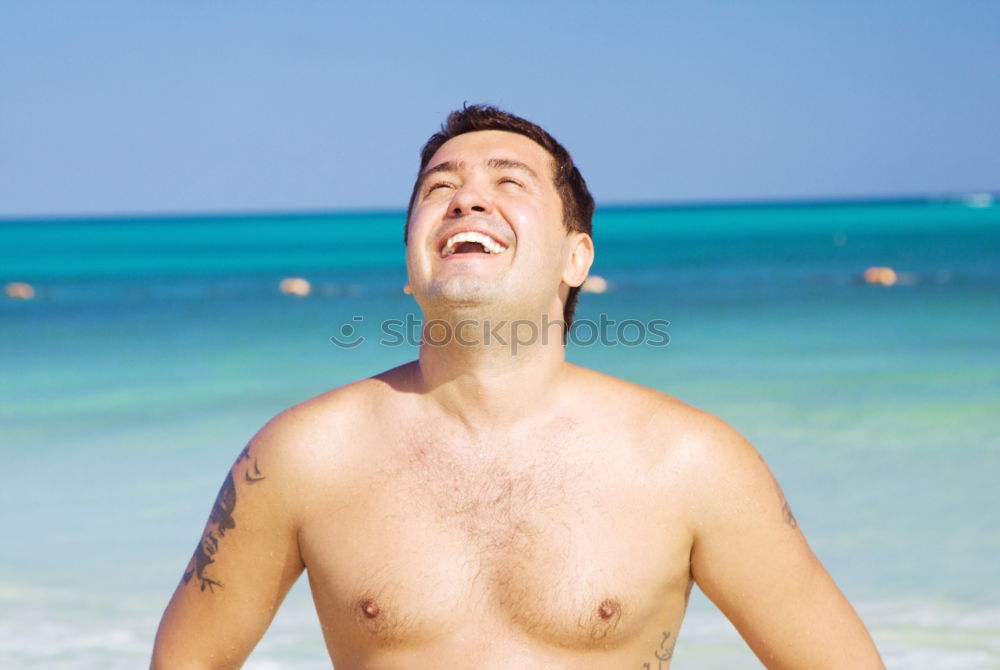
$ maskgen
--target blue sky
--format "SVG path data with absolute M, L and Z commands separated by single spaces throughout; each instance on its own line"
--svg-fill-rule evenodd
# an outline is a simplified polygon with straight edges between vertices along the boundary
M 420 147 L 449 111 L 465 101 L 494 103 L 543 124 L 571 150 L 600 204 L 931 195 L 1000 190 L 1000 1 L 815 2 L 415 2 L 357 3 L 286 0 L 282 2 L 0 2 L 0 216 L 308 210 L 400 209 L 405 206 Z

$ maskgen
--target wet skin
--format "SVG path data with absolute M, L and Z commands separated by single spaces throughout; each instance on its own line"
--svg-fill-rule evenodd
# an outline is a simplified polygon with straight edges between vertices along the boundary
M 877 652 L 863 625 L 809 548 L 777 483 L 754 448 L 722 421 L 668 396 L 565 363 L 561 337 L 526 344 L 516 355 L 501 346 L 422 346 L 418 361 L 327 393 L 284 412 L 264 427 L 237 459 L 159 628 L 153 668 L 236 668 L 254 648 L 291 585 L 306 570 L 331 659 L 338 670 L 436 668 L 667 669 L 671 662 L 691 587 L 696 582 L 731 620 L 761 660 L 770 668 L 882 668 Z M 460 136 L 444 144 L 431 160 L 410 218 L 407 263 L 412 292 L 428 319 L 521 319 L 559 321 L 567 290 L 585 279 L 594 251 L 587 235 L 566 232 L 548 153 L 522 136 L 489 130 Z M 449 237 L 470 231 L 491 237 L 494 254 L 473 243 L 446 254 Z
M 406 368 L 389 374 L 383 388 L 372 384 L 374 406 L 387 409 L 402 420 L 365 431 L 364 448 L 351 461 L 352 485 L 310 499 L 310 507 L 344 510 L 335 517 L 318 518 L 302 529 L 299 542 L 331 655 L 337 667 L 642 667 L 668 631 L 675 639 L 691 584 L 689 561 L 693 534 L 679 519 L 673 523 L 654 511 L 680 507 L 681 499 L 653 445 L 654 437 L 636 428 L 585 418 L 595 407 L 561 408 L 501 434 L 471 436 L 392 387 L 405 385 Z M 662 486 L 654 490 L 647 485 L 652 472 L 663 473 Z

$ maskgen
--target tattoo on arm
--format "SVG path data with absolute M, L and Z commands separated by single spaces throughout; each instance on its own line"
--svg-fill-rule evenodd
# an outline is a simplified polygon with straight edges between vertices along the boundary
M 792 529 L 797 528 L 797 521 L 793 513 L 787 500 L 782 495 L 782 513 L 785 521 Z
M 781 501 L 781 510 L 784 521 L 793 529 L 798 528 L 797 520 L 796 520 L 788 502 L 776 478 L 775 479 L 772 474 L 772 479 L 779 498 Z M 757 456 L 760 461 L 766 465 L 762 455 L 758 451 Z
M 672 657 L 676 639 L 671 639 L 671 633 L 664 631 L 659 647 L 652 652 L 657 662 L 654 666 L 652 662 L 647 662 L 643 663 L 642 670 L 668 670 Z
M 215 587 L 224 588 L 222 583 L 206 574 L 206 568 L 216 561 L 214 557 L 219 549 L 220 540 L 225 537 L 227 531 L 236 529 L 236 522 L 234 516 L 237 500 L 237 494 L 233 471 L 245 468 L 244 479 L 247 484 L 255 484 L 265 479 L 260 470 L 256 458 L 251 459 L 248 444 L 240 454 L 233 469 L 227 475 L 213 505 L 205 532 L 183 576 L 184 583 L 188 585 L 196 575 L 201 591 L 213 592 Z

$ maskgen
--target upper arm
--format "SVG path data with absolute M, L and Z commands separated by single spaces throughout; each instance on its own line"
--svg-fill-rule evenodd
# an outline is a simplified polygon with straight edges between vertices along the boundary
M 697 513 L 691 561 L 693 577 L 701 589 L 724 612 L 764 664 L 770 668 L 883 668 L 879 655 L 863 623 L 809 547 L 777 483 L 756 450 L 731 429 L 721 423 L 710 426 L 697 480 L 702 483 L 696 505 Z
M 222 484 L 197 547 L 165 612 L 156 639 L 153 660 L 153 668 L 234 668 L 240 666 L 263 634 L 284 597 L 303 570 L 297 539 L 297 514 L 290 495 L 294 469 L 282 455 L 280 430 L 264 428 L 240 454 Z

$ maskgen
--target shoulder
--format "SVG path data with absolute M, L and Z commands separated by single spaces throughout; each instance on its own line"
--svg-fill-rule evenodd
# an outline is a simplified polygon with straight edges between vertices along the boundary
M 670 394 L 581 367 L 570 366 L 573 386 L 582 392 L 577 397 L 600 414 L 640 426 L 647 435 L 668 438 L 671 445 L 691 448 L 738 447 L 746 441 L 723 420 Z
M 649 459 L 659 465 L 675 486 L 679 480 L 691 483 L 692 494 L 705 497 L 731 490 L 738 481 L 755 485 L 773 480 L 759 452 L 735 429 L 720 417 L 691 405 L 672 395 L 582 368 L 573 371 L 584 389 L 594 412 L 623 427 L 648 453 Z
M 661 410 L 653 413 L 648 428 L 652 446 L 662 457 L 671 483 L 683 497 L 696 537 L 722 527 L 743 528 L 764 520 L 770 522 L 784 517 L 788 525 L 795 529 L 796 524 L 780 487 L 760 452 L 739 432 L 722 418 L 682 402 L 664 393 L 653 403 Z
M 400 394 L 399 378 L 405 374 L 404 366 L 385 373 L 336 388 L 284 410 L 267 422 L 252 439 L 243 455 L 250 454 L 292 487 L 310 486 L 321 479 L 328 484 L 336 483 L 337 478 L 346 475 L 366 453 L 374 431 L 385 422 L 385 416 Z

